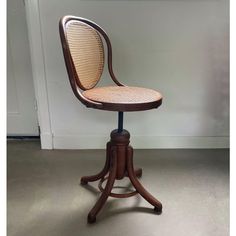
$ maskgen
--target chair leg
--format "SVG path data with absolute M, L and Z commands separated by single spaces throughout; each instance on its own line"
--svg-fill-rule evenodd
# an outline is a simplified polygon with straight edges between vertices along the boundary
M 152 205 L 154 206 L 154 210 L 159 213 L 162 211 L 162 204 L 145 189 L 139 181 L 136 176 L 133 165 L 133 148 L 130 146 L 128 146 L 127 149 L 127 168 L 129 177 L 131 181 L 131 182 L 139 194 L 145 199 Z
M 104 205 L 111 192 L 116 178 L 117 164 L 117 157 L 116 150 L 115 147 L 112 151 L 110 171 L 106 186 L 100 197 L 94 206 L 91 210 L 88 215 L 88 223 L 94 223 L 96 220 L 96 216 L 102 208 Z
M 82 184 L 80 185 L 85 185 L 89 182 L 93 182 L 98 180 L 102 178 L 108 173 L 110 165 L 110 152 L 111 142 L 109 142 L 107 143 L 106 154 L 106 161 L 103 169 L 102 170 L 102 171 L 95 175 L 89 176 L 85 176 L 81 177 L 80 183 Z

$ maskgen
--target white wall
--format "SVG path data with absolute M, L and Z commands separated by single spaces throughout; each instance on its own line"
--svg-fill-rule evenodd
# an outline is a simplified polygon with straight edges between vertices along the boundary
M 125 126 L 131 133 L 133 146 L 137 148 L 195 148 L 228 147 L 228 136 L 229 132 L 228 117 L 228 94 L 229 78 L 228 53 L 229 48 L 228 29 L 228 0 L 199 0 L 183 1 L 179 0 L 153 1 L 112 1 L 70 0 L 64 1 L 48 0 L 39 0 L 39 8 L 42 38 L 51 127 L 54 148 L 104 148 L 110 132 L 117 124 L 117 114 L 113 112 L 102 111 L 86 108 L 75 98 L 70 87 L 65 67 L 59 38 L 58 27 L 59 18 L 64 15 L 69 14 L 88 18 L 96 22 L 104 28 L 110 37 L 113 47 L 114 69 L 119 80 L 129 85 L 142 86 L 156 89 L 164 95 L 163 105 L 158 109 L 144 112 L 125 113 Z M 110 80 L 106 72 L 102 79 L 103 83 Z

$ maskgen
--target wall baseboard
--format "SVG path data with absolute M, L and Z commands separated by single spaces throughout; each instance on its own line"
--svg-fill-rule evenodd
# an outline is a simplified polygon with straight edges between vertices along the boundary
M 212 149 L 221 148 L 229 148 L 229 137 L 201 137 L 179 136 L 131 136 L 131 144 L 134 148 L 139 149 L 154 149 L 159 148 L 164 149 L 166 148 L 173 149 L 177 148 L 190 149 L 194 148 L 199 149 L 205 149 L 214 148 Z M 53 137 L 53 148 L 56 149 L 105 149 L 106 143 L 110 138 L 107 136 L 87 136 L 57 135 Z
M 53 138 L 51 133 L 42 133 L 40 134 L 41 144 L 41 148 L 43 149 L 47 149 L 51 150 L 49 149 L 54 149 L 53 142 Z M 66 141 L 66 138 L 65 139 Z

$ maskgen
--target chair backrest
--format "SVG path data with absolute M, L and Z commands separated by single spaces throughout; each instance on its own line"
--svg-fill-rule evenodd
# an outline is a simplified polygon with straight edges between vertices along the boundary
M 104 67 L 104 51 L 103 42 L 100 35 L 102 35 L 107 45 L 108 57 L 108 66 L 109 72 L 113 80 L 117 85 L 121 86 L 123 85 L 116 78 L 113 72 L 112 65 L 112 50 L 110 41 L 107 35 L 103 29 L 95 23 L 87 19 L 74 16 L 64 16 L 59 23 L 59 27 L 64 56 L 66 64 L 67 69 L 72 87 L 75 92 L 76 88 L 76 84 L 80 89 L 85 90 L 90 89 L 96 86 L 101 77 Z
M 85 90 L 93 88 L 99 81 L 103 71 L 104 65 L 104 52 L 103 43 L 101 38 L 98 32 L 93 28 L 87 24 L 81 21 L 77 20 L 71 20 L 66 23 L 65 28 L 65 35 L 70 53 L 77 76 L 76 77 L 78 86 L 82 89 Z

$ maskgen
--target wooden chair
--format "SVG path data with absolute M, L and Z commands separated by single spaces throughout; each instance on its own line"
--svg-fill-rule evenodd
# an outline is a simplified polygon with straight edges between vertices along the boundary
M 104 168 L 98 174 L 90 176 L 85 176 L 81 178 L 81 184 L 85 185 L 89 182 L 100 180 L 98 187 L 102 193 L 95 205 L 88 214 L 88 222 L 92 223 L 96 221 L 96 216 L 103 206 L 109 196 L 119 198 L 123 198 L 130 197 L 138 193 L 152 205 L 154 206 L 154 210 L 159 213 L 162 211 L 162 204 L 149 193 L 141 184 L 138 179 L 142 174 L 142 169 L 138 169 L 134 170 L 133 163 L 133 149 L 129 144 L 130 135 L 128 131 L 123 128 L 123 112 L 138 111 L 148 110 L 159 107 L 162 102 L 162 95 L 155 90 L 138 87 L 133 87 L 127 86 L 117 80 L 113 72 L 112 63 L 112 49 L 110 41 L 107 35 L 103 29 L 95 23 L 87 19 L 73 16 L 65 16 L 60 20 L 59 29 L 65 62 L 69 78 L 72 89 L 75 95 L 82 103 L 88 107 L 103 110 L 114 111 L 118 111 L 118 129 L 113 130 L 110 135 L 110 140 L 107 144 L 106 149 L 106 160 Z M 103 42 L 101 37 L 103 37 L 107 46 L 107 59 L 108 67 L 111 78 L 116 85 L 104 87 L 95 87 L 100 79 L 104 66 L 104 49 Z M 119 180 L 127 176 L 136 190 L 132 192 L 123 194 L 113 193 L 112 190 L 116 178 Z M 105 179 L 107 182 L 105 188 L 101 187 Z

